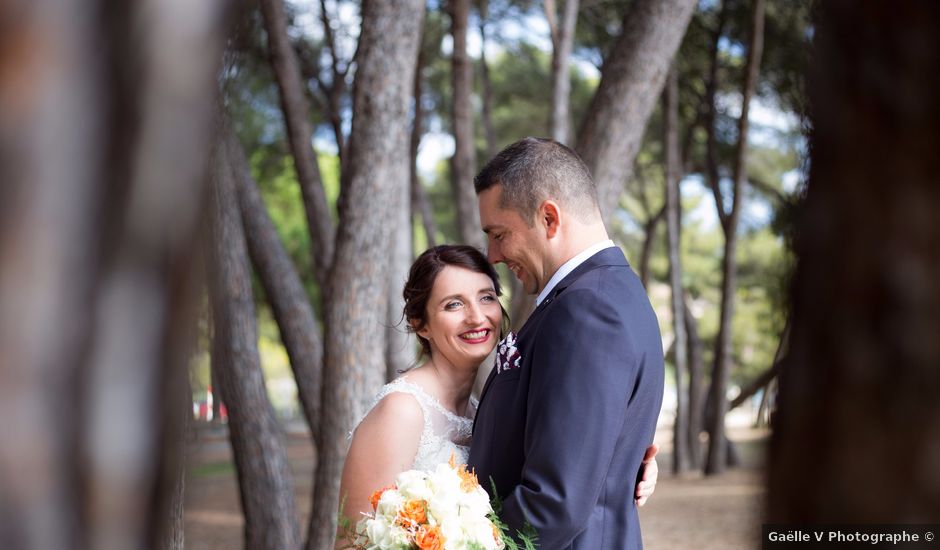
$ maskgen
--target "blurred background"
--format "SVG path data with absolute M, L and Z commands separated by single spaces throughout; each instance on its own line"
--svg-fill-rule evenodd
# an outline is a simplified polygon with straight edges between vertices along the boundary
M 418 0 L 92 1 L 18 0 L 0 6 L 0 398 L 0 548 L 332 548 L 339 477 L 350 431 L 381 385 L 416 362 L 418 347 L 401 324 L 401 288 L 412 260 L 430 245 L 461 242 L 485 248 L 471 178 L 500 149 L 526 135 L 551 137 L 574 148 L 591 168 L 609 231 L 643 281 L 659 319 L 667 358 L 665 398 L 658 425 L 660 484 L 640 515 L 648 548 L 742 548 L 758 546 L 762 522 L 925 523 L 940 517 L 940 339 L 940 253 L 937 83 L 926 76 L 938 66 L 937 5 L 767 0 Z M 533 305 L 511 274 L 499 266 L 513 327 L 521 327 Z

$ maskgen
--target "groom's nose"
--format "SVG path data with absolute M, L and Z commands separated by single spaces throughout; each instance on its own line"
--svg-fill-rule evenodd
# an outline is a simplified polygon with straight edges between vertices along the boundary
M 504 259 L 502 255 L 499 250 L 499 245 L 491 239 L 487 247 L 487 258 L 490 263 L 495 265 Z

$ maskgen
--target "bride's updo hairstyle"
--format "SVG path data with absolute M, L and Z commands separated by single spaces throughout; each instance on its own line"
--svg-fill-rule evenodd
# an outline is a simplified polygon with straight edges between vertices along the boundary
M 494 268 L 480 251 L 473 247 L 464 245 L 440 245 L 429 249 L 420 255 L 411 266 L 408 279 L 402 291 L 405 303 L 403 314 L 408 332 L 415 332 L 422 329 L 428 321 L 427 305 L 435 282 L 441 271 L 447 266 L 458 267 L 487 275 L 492 281 L 496 295 L 501 297 L 501 288 L 497 274 Z M 502 319 L 500 330 L 500 339 L 503 338 L 509 327 L 509 317 L 501 303 Z M 430 355 L 431 350 L 429 342 L 417 334 L 424 355 Z

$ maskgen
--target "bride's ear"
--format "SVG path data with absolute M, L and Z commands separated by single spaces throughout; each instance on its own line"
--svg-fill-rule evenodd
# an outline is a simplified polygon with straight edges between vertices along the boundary
M 412 332 L 413 332 L 418 336 L 426 340 L 429 340 L 428 334 L 429 330 L 426 324 L 420 328 L 418 325 L 421 321 L 414 319 L 408 321 Z

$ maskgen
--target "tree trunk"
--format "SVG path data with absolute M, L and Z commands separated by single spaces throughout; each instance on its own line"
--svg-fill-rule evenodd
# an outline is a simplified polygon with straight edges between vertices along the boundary
M 319 424 L 323 349 L 320 330 L 315 314 L 298 273 L 282 243 L 253 178 L 242 146 L 232 130 L 227 130 L 223 138 L 237 191 L 250 257 L 261 282 L 289 358 L 297 387 L 300 404 L 311 433 L 317 433 Z
M 313 133 L 298 60 L 289 40 L 283 0 L 261 0 L 260 4 L 264 17 L 271 63 L 275 73 L 289 142 L 299 183 L 301 188 L 308 225 L 311 236 L 312 256 L 318 283 L 323 289 L 332 260 L 335 232 L 331 213 L 326 198 L 315 153 L 311 143 Z
M 452 0 L 450 4 L 451 32 L 453 39 L 452 70 L 453 101 L 452 114 L 455 144 L 455 152 L 451 162 L 452 182 L 457 210 L 458 227 L 461 241 L 482 250 L 485 245 L 484 236 L 480 226 L 476 194 L 472 183 L 476 172 L 476 156 L 471 98 L 472 94 L 472 68 L 466 48 L 470 4 L 470 0 Z
M 678 137 L 678 76 L 674 65 L 670 70 L 664 92 L 663 110 L 665 114 L 665 129 L 664 136 L 667 234 L 670 277 L 672 314 L 675 339 L 673 358 L 675 370 L 677 405 L 674 434 L 673 472 L 680 473 L 690 469 L 689 454 L 688 407 L 684 385 L 684 379 L 687 368 L 687 346 L 684 313 L 684 293 L 682 287 L 682 272 L 680 258 L 681 216 L 681 202 L 679 182 L 680 176 L 680 165 Z
M 349 64 L 342 70 L 339 64 L 339 56 L 327 6 L 325 0 L 320 0 L 320 17 L 323 27 L 325 44 L 330 53 L 332 74 L 332 79 L 329 86 L 325 91 L 329 111 L 328 115 L 334 132 L 341 169 L 345 168 L 346 152 L 346 142 L 343 131 L 341 114 L 343 97 L 346 89 L 346 76 L 349 69 Z
M 688 304 L 688 296 L 684 298 L 683 310 L 688 341 L 689 392 L 688 407 L 689 412 L 688 429 L 688 436 L 691 467 L 697 469 L 703 467 L 702 447 L 700 436 L 704 428 L 704 384 L 703 375 L 705 371 L 704 360 L 704 346 L 699 335 L 697 322 L 692 314 Z
M 387 284 L 376 284 L 387 280 L 383 259 L 388 257 L 389 238 L 386 223 L 400 195 L 398 190 L 409 186 L 409 102 L 412 96 L 415 66 L 424 13 L 424 3 L 417 1 L 368 0 L 363 6 L 353 99 L 353 121 L 348 150 L 348 169 L 344 172 L 340 201 L 340 226 L 336 246 L 336 261 L 331 271 L 326 304 L 326 338 L 323 395 L 323 422 L 317 443 L 320 454 L 316 477 L 308 546 L 311 550 L 332 548 L 338 515 L 339 481 L 348 444 L 347 435 L 385 379 L 385 343 L 383 327 L 386 322 Z
M 488 0 L 478 0 L 479 20 L 479 27 L 481 42 L 480 64 L 482 97 L 482 121 L 484 128 L 487 150 L 487 158 L 493 158 L 498 152 L 498 145 L 492 119 L 492 90 L 486 53 L 486 23 L 488 16 Z
M 43 0 L 15 0 L 2 4 L 3 67 L 0 76 L 0 174 L 4 194 L 0 206 L 0 466 L 0 547 L 22 549 L 71 548 L 139 548 L 159 545 L 167 536 L 182 443 L 180 413 L 190 400 L 185 389 L 187 359 L 195 340 L 199 226 L 214 79 L 221 51 L 218 4 L 209 1 L 194 8 L 174 3 L 115 4 L 94 18 L 84 5 Z M 188 26 L 174 23 L 187 16 Z
M 655 240 L 657 229 L 659 224 L 666 216 L 667 206 L 664 204 L 663 208 L 657 213 L 649 218 L 644 225 L 644 238 L 639 263 L 639 276 L 644 287 L 648 288 L 650 273 L 649 267 L 652 254 L 652 250 Z
M 426 235 L 428 247 L 436 246 L 437 229 L 429 199 L 418 175 L 417 158 L 422 137 L 424 133 L 424 110 L 422 102 L 423 90 L 423 69 L 426 63 L 425 58 L 424 47 L 419 47 L 414 77 L 413 93 L 414 101 L 414 115 L 410 142 L 411 164 L 411 206 L 412 216 L 420 216 L 421 221 Z
M 811 161 L 807 191 L 795 233 L 796 271 L 791 289 L 792 325 L 790 351 L 779 376 L 778 405 L 770 448 L 767 521 L 777 523 L 915 524 L 935 522 L 940 515 L 940 478 L 938 474 L 940 430 L 940 347 L 935 336 L 940 333 L 940 218 L 940 163 L 934 152 L 940 149 L 940 88 L 935 73 L 940 42 L 935 23 L 940 19 L 940 4 L 928 1 L 895 4 L 836 1 L 819 4 L 814 25 L 815 33 L 809 82 L 812 128 L 810 138 Z
M 549 0 L 544 3 L 550 26 L 553 46 L 552 57 L 552 99 L 550 124 L 552 139 L 561 143 L 569 143 L 569 130 L 570 80 L 569 67 L 579 6 L 579 0 L 564 0 L 564 13 L 559 23 L 555 24 L 555 0 Z
M 718 20 L 711 43 L 709 74 L 706 82 L 705 99 L 707 109 L 704 119 L 706 134 L 706 173 L 708 184 L 712 191 L 715 202 L 719 220 L 724 228 L 727 223 L 727 216 L 721 195 L 719 182 L 720 178 L 717 155 L 717 136 L 716 119 L 717 111 L 716 96 L 718 85 L 719 55 L 719 46 L 724 30 L 727 14 L 727 4 L 722 1 L 718 16 Z
M 680 44 L 696 4 L 695 0 L 635 0 L 624 19 L 622 32 L 603 67 L 601 80 L 578 137 L 577 150 L 592 173 L 596 184 L 599 202 L 604 219 L 608 221 L 617 204 L 624 185 L 628 178 L 649 118 L 662 89 L 668 69 Z
M 743 201 L 742 190 L 746 174 L 747 142 L 749 126 L 748 116 L 750 101 L 755 89 L 760 60 L 763 48 L 764 10 L 764 0 L 754 0 L 750 41 L 745 69 L 745 79 L 742 91 L 742 108 L 738 126 L 738 142 L 736 146 L 734 167 L 732 207 L 724 226 L 725 242 L 723 264 L 722 303 L 718 336 L 716 341 L 715 364 L 712 377 L 711 398 L 715 406 L 713 421 L 709 428 L 710 440 L 705 474 L 714 474 L 724 472 L 727 462 L 727 447 L 725 443 L 724 419 L 728 403 L 725 395 L 731 366 L 732 346 L 732 327 L 737 275 L 736 257 L 737 229 L 741 205 Z M 722 204 L 718 203 L 716 208 L 723 210 Z
M 245 520 L 245 542 L 247 548 L 295 548 L 301 545 L 298 520 L 284 438 L 267 395 L 257 347 L 257 332 L 248 256 L 235 183 L 226 144 L 220 140 L 215 159 L 211 209 L 213 236 L 211 249 L 212 271 L 210 290 L 215 326 L 215 337 L 219 343 L 215 348 L 221 353 L 220 388 L 229 416 L 229 435 L 238 476 L 240 494 Z
M 385 380 L 391 381 L 412 365 L 416 359 L 416 351 L 414 343 L 406 329 L 406 325 L 403 318 L 404 300 L 402 291 L 413 259 L 413 241 L 411 207 L 412 182 L 410 176 L 405 185 L 396 186 L 394 201 L 389 206 L 390 212 L 387 221 L 386 229 L 391 239 L 387 250 L 388 258 L 385 276 L 388 287 L 386 291 L 387 307 L 385 327 L 386 335 L 386 348 L 385 355 L 386 373 Z

